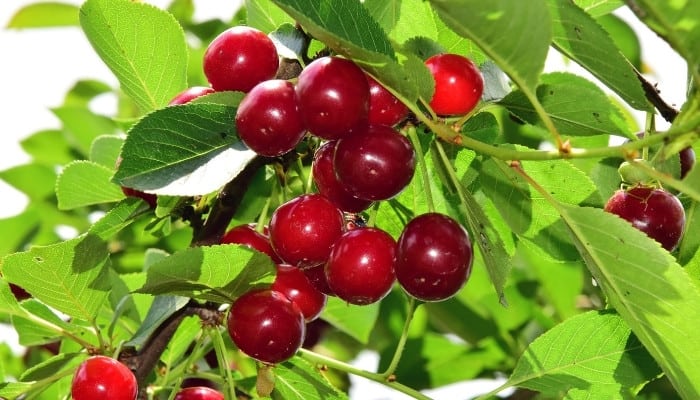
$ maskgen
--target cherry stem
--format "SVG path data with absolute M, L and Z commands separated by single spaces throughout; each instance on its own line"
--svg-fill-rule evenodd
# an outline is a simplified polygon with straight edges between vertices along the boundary
M 408 296 L 407 314 L 406 317 L 400 338 L 391 361 L 385 372 L 380 375 L 386 380 L 390 380 L 393 377 L 403 353 L 408 336 L 408 332 L 416 310 L 418 305 L 413 297 Z
M 374 381 L 419 400 L 434 400 L 429 397 L 412 388 L 390 379 L 388 379 L 381 374 L 367 371 L 353 366 L 349 364 L 311 351 L 303 348 L 298 353 L 299 356 L 317 366 L 327 367 L 342 371 Z
M 644 163 L 633 160 L 629 163 L 637 168 L 641 169 L 644 173 L 658 181 L 662 182 L 666 185 L 671 187 L 691 197 L 696 201 L 700 201 L 700 191 L 692 185 L 688 184 L 683 180 L 679 180 L 659 171 Z
M 413 145 L 418 156 L 418 165 L 421 175 L 425 197 L 429 211 L 434 213 L 435 209 L 432 193 L 429 174 L 427 166 L 425 162 L 425 157 L 423 157 L 424 152 L 420 140 L 417 135 L 416 128 L 412 125 L 407 125 L 406 130 L 407 134 Z
M 235 382 L 232 375 L 229 361 L 226 352 L 226 346 L 222 337 L 221 330 L 216 327 L 209 329 L 209 334 L 212 340 L 219 367 L 225 371 L 225 385 L 228 389 L 227 398 L 232 399 L 236 399 Z

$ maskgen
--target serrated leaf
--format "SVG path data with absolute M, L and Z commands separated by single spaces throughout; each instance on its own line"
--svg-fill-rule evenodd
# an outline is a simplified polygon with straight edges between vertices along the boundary
M 0 276 L 0 314 L 13 315 L 26 315 L 27 313 L 19 304 L 16 298 L 12 292 L 8 282 L 4 277 Z
M 624 5 L 624 0 L 573 0 L 574 3 L 585 11 L 589 14 L 594 17 L 598 17 L 609 13 Z
M 89 159 L 91 161 L 113 170 L 117 164 L 118 157 L 125 138 L 111 135 L 103 135 L 96 138 L 92 143 L 90 148 Z
M 584 78 L 568 73 L 551 73 L 542 76 L 542 84 L 537 87 L 537 97 L 557 128 L 563 135 L 572 136 L 585 136 L 605 134 L 623 136 L 627 135 L 628 129 L 619 110 L 598 86 Z M 540 124 L 540 119 L 524 92 L 516 90 L 502 99 L 500 103 L 516 116 L 525 121 L 532 124 Z
M 46 360 L 39 363 L 24 371 L 18 380 L 23 381 L 38 381 L 55 375 L 67 366 L 71 365 L 77 359 L 83 358 L 85 355 L 81 353 L 60 353 Z
M 63 124 L 63 133 L 67 142 L 83 154 L 87 155 L 94 139 L 99 136 L 105 134 L 112 134 L 116 132 L 116 123 L 110 118 L 96 114 L 86 107 L 63 106 L 50 109 Z
M 37 163 L 31 163 L 22 165 L 15 166 L 0 172 L 0 178 L 28 196 L 31 200 L 40 201 L 48 198 L 54 194 L 52 189 L 56 180 L 56 172 L 52 167 Z
M 245 0 L 245 6 L 247 13 L 247 17 L 246 19 L 247 25 L 268 33 L 273 31 L 283 24 L 294 24 L 295 22 L 293 18 L 292 18 L 270 0 Z
M 516 365 L 507 384 L 536 390 L 546 395 L 553 396 L 566 394 L 573 397 L 584 393 L 595 398 L 610 398 L 610 394 L 618 398 L 628 398 L 631 390 L 653 379 L 660 374 L 660 370 L 652 358 L 622 319 L 615 313 L 606 311 L 600 312 L 592 311 L 568 319 L 540 336 L 530 344 Z
M 123 200 L 116 205 L 101 218 L 91 226 L 88 232 L 101 238 L 106 241 L 133 222 L 135 217 L 141 213 L 149 209 L 148 205 L 144 202 L 137 198 L 130 197 Z
M 196 339 L 202 331 L 202 320 L 197 316 L 192 316 L 187 318 L 186 318 L 181 322 L 167 346 L 160 359 L 164 363 L 169 366 L 173 366 L 185 355 L 192 349 L 192 346 Z
M 329 296 L 325 307 L 320 317 L 335 327 L 349 335 L 362 343 L 368 343 L 369 336 L 376 322 L 379 312 L 379 303 L 375 303 L 365 306 L 358 306 L 349 304 L 333 296 Z
M 80 23 L 88 39 L 97 53 L 117 77 L 125 93 L 134 100 L 144 113 L 166 105 L 179 91 L 186 87 L 187 49 L 183 30 L 173 16 L 164 11 L 145 3 L 122 0 L 87 0 L 80 9 Z
M 37 162 L 44 163 L 48 165 L 62 165 L 74 160 L 75 157 L 71 154 L 71 150 L 65 140 L 60 130 L 43 130 L 34 133 L 21 141 L 20 144 L 23 150 Z
M 156 194 L 179 196 L 204 195 L 217 190 L 236 176 L 257 155 L 242 144 L 236 134 L 234 121 L 236 112 L 235 108 L 223 105 L 206 103 L 189 103 L 184 105 L 166 107 L 149 114 L 132 127 L 122 149 L 122 161 L 113 180 L 121 185 Z
M 339 400 L 348 399 L 347 395 L 337 390 L 320 372 L 320 371 L 304 360 L 296 357 L 276 366 L 273 371 L 275 375 L 275 383 L 273 393 L 273 398 L 281 400 L 306 400 L 310 399 Z
M 124 345 L 139 348 L 144 345 L 149 338 L 163 323 L 166 320 L 177 311 L 187 305 L 190 299 L 186 297 L 170 295 L 157 295 L 154 299 L 143 321 L 135 335 Z
M 700 364 L 700 342 L 694 339 L 697 328 L 696 322 L 700 317 L 700 290 L 687 274 L 659 244 L 621 218 L 599 209 L 561 205 L 558 208 L 583 259 L 611 305 L 625 321 L 669 378 L 681 396 L 688 399 L 700 397 L 700 371 L 694 367 Z
M 92 343 L 96 345 L 98 340 L 94 332 L 87 329 L 78 323 L 72 323 L 62 320 L 52 309 L 35 299 L 28 299 L 22 303 L 23 308 L 32 316 L 17 315 L 12 317 L 12 324 L 19 336 L 19 343 L 25 346 L 32 346 L 41 345 L 57 341 L 63 336 L 67 336 L 78 337 L 85 341 Z
M 548 9 L 544 0 L 523 1 L 519 0 L 430 0 L 433 7 L 444 22 L 458 34 L 473 41 L 523 90 L 534 91 L 543 70 L 552 35 Z
M 33 382 L 2 382 L 0 385 L 0 397 L 2 397 L 10 399 L 14 399 L 31 389 Z
M 259 287 L 271 284 L 274 279 L 276 269 L 274 264 L 268 256 L 245 247 L 236 245 L 218 245 L 216 246 L 202 246 L 181 251 L 155 263 L 148 268 L 146 284 L 137 292 L 141 293 L 181 295 L 202 300 L 223 303 L 230 303 L 246 291 Z
M 78 14 L 79 10 L 76 5 L 58 2 L 47 1 L 26 5 L 17 11 L 10 19 L 6 26 L 9 29 L 37 28 L 78 26 L 79 22 Z
M 111 180 L 114 170 L 90 161 L 80 160 L 68 164 L 63 170 L 56 181 L 56 194 L 58 201 L 58 208 L 61 210 L 67 210 L 90 205 L 115 202 L 125 198 L 124 194 L 118 185 L 115 185 Z
M 555 0 L 548 0 L 552 21 L 553 44 L 558 50 L 585 68 L 616 93 L 633 108 L 643 111 L 649 111 L 653 108 L 646 99 L 643 89 L 630 62 L 624 57 L 608 34 L 590 15 L 572 3 Z
M 72 317 L 87 321 L 92 321 L 106 298 L 109 290 L 108 280 L 105 275 L 107 271 L 108 253 L 106 243 L 96 236 L 88 234 L 58 244 L 33 247 L 28 251 L 9 255 L 3 261 L 3 274 L 9 281 L 22 287 L 34 297 L 51 307 Z

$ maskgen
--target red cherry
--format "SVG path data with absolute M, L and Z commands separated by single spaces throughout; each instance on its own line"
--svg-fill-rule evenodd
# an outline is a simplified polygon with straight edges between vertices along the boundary
M 678 198 L 665 190 L 641 186 L 637 186 L 629 189 L 616 191 L 607 202 L 604 209 L 608 212 L 615 214 L 628 221 L 636 228 L 640 230 L 661 244 L 666 250 L 671 251 L 678 245 L 685 225 L 685 213 L 682 205 Z
M 11 290 L 17 301 L 27 300 L 25 299 L 31 298 L 31 294 L 29 294 L 26 290 L 19 286 L 11 283 L 9 285 Z
M 326 197 L 341 210 L 353 213 L 358 213 L 368 208 L 373 201 L 360 199 L 352 195 L 338 179 L 336 175 L 333 163 L 336 141 L 330 141 L 323 144 L 315 153 L 312 165 L 312 175 L 317 188 L 320 194 Z
M 413 176 L 416 164 L 416 154 L 411 144 L 407 139 L 392 128 L 384 125 L 372 125 L 346 138 L 339 140 L 335 148 L 334 166 L 338 179 L 351 194 L 361 199 L 378 201 L 388 199 L 396 195 L 409 184 Z
M 422 301 L 439 301 L 444 300 L 456 294 L 469 278 L 471 271 L 473 259 L 472 245 L 467 232 L 461 225 L 448 216 L 437 213 L 427 213 L 414 218 L 405 227 L 398 240 L 395 270 L 397 281 L 408 294 Z
M 365 305 L 379 301 L 389 293 L 395 280 L 394 267 L 396 248 L 396 242 L 388 233 L 376 228 L 357 228 L 344 234 L 336 241 L 325 267 L 325 271 L 330 288 L 340 298 L 352 304 Z
M 248 292 L 241 296 L 232 304 L 228 318 L 228 331 L 233 341 L 239 349 L 251 357 L 265 363 L 273 364 L 282 362 L 292 357 L 302 345 L 305 332 L 305 326 L 303 314 L 294 304 L 281 293 L 271 290 L 260 290 Z
M 302 271 L 316 289 L 322 293 L 326 294 L 328 296 L 335 296 L 335 294 L 329 285 L 325 272 L 325 264 L 318 264 L 318 265 L 302 269 Z
M 324 196 L 317 194 L 305 194 L 297 197 L 279 206 L 273 213 L 269 225 L 271 243 L 274 250 L 284 262 L 301 268 L 305 268 L 320 264 L 325 262 L 336 239 L 343 233 L 344 223 L 342 212 L 338 209 Z
M 222 244 L 239 244 L 254 249 L 267 255 L 276 263 L 282 262 L 273 249 L 270 243 L 269 238 L 262 233 L 258 232 L 253 224 L 245 224 L 236 226 L 225 233 L 220 242 Z
M 137 382 L 135 377 L 131 370 L 117 360 L 104 356 L 94 356 L 81 363 L 78 367 L 72 381 L 71 392 L 73 400 L 92 400 L 99 399 L 122 400 L 132 400 L 136 399 L 138 388 Z
M 179 105 L 188 103 L 196 98 L 209 94 L 216 92 L 213 88 L 209 87 L 198 86 L 194 86 L 186 89 L 181 92 L 174 97 L 168 104 L 171 105 Z
M 681 178 L 685 178 L 688 173 L 695 164 L 696 156 L 694 151 L 692 147 L 687 147 L 679 152 L 681 171 Z
M 224 397 L 222 393 L 209 387 L 200 386 L 198 387 L 189 387 L 181 389 L 175 396 L 173 400 L 224 400 Z
M 437 115 L 464 115 L 473 110 L 479 101 L 483 92 L 484 83 L 481 73 L 471 60 L 465 57 L 454 54 L 438 54 L 428 58 L 425 62 L 435 81 L 435 91 L 430 106 Z
M 283 294 L 298 307 L 304 316 L 307 323 L 317 318 L 321 313 L 326 304 L 327 299 L 325 294 L 319 291 L 309 280 L 302 270 L 294 266 L 283 264 L 277 264 L 277 274 L 271 288 L 273 290 Z
M 128 197 L 135 197 L 140 198 L 149 204 L 150 208 L 155 208 L 157 204 L 157 195 L 149 193 L 144 192 L 139 190 L 127 187 L 122 186 L 121 189 L 124 195 Z
M 335 140 L 345 136 L 367 124 L 370 97 L 368 84 L 363 71 L 350 60 L 337 57 L 323 57 L 312 62 L 304 68 L 298 78 L 296 89 L 297 97 L 302 117 L 307 128 L 313 135 L 330 140 Z
M 274 78 L 279 66 L 279 58 L 274 44 L 262 31 L 246 26 L 235 26 L 221 33 L 210 43 L 205 52 L 203 62 L 204 73 L 212 87 L 217 91 L 236 91 L 247 92 L 259 83 Z
M 371 76 L 366 75 L 369 85 L 370 96 L 369 105 L 368 120 L 370 125 L 382 125 L 393 126 L 405 119 L 409 112 L 408 108 Z

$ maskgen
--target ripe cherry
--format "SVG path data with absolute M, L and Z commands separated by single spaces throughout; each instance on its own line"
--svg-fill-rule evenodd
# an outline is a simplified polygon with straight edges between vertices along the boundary
M 233 227 L 225 233 L 220 242 L 222 244 L 237 244 L 246 246 L 268 255 L 275 263 L 280 263 L 281 261 L 278 255 L 276 254 L 271 245 L 268 237 L 262 233 L 258 232 L 253 224 L 245 224 Z
M 273 364 L 282 362 L 292 357 L 302 345 L 305 332 L 304 317 L 300 310 L 283 294 L 272 290 L 259 290 L 248 292 L 239 297 L 232 305 L 228 317 L 228 331 L 233 341 L 239 349 L 251 357 L 265 363 Z
M 694 151 L 692 147 L 687 147 L 682 150 L 679 153 L 681 172 L 681 178 L 685 178 L 688 173 L 694 165 L 696 160 L 696 156 Z
M 317 318 L 321 313 L 326 304 L 327 299 L 326 295 L 318 290 L 310 281 L 304 273 L 297 267 L 285 264 L 278 264 L 276 277 L 271 287 L 272 290 L 282 293 L 297 306 L 304 316 L 307 323 Z
M 328 283 L 327 277 L 325 273 L 325 264 L 318 264 L 318 265 L 302 269 L 302 271 L 316 289 L 322 293 L 326 294 L 328 296 L 335 296 L 335 294 L 330 287 Z
M 335 148 L 334 166 L 338 179 L 351 194 L 361 199 L 377 201 L 389 199 L 397 194 L 409 184 L 414 173 L 416 162 L 416 154 L 411 144 L 407 139 L 392 128 L 384 125 L 371 125 L 346 138 L 339 140 Z
M 189 387 L 181 389 L 175 396 L 173 400 L 224 400 L 224 397 L 222 393 L 218 391 L 208 387 L 202 386 L 197 386 L 195 387 Z
M 628 221 L 636 228 L 640 230 L 661 244 L 666 250 L 671 251 L 678 245 L 685 225 L 685 213 L 682 205 L 678 198 L 665 190 L 642 186 L 636 186 L 629 189 L 616 191 L 607 202 L 604 209 L 608 212 L 615 214 Z
M 297 197 L 279 206 L 273 213 L 269 224 L 270 238 L 272 246 L 275 251 L 284 262 L 302 268 L 310 267 L 325 262 L 335 241 L 343 233 L 344 223 L 342 212 L 323 196 L 318 194 L 305 194 Z
M 473 110 L 479 101 L 483 92 L 484 82 L 480 71 L 472 61 L 465 57 L 454 54 L 438 54 L 428 58 L 425 62 L 435 81 L 435 89 L 433 97 L 430 102 L 430 106 L 437 115 L 463 115 Z
M 235 122 L 239 137 L 250 149 L 260 155 L 271 157 L 282 155 L 294 149 L 304 136 L 305 130 L 296 101 L 294 85 L 288 81 L 275 79 L 265 81 L 255 86 L 242 100 L 237 110 Z
M 473 258 L 472 246 L 467 231 L 458 223 L 448 216 L 437 213 L 427 213 L 414 218 L 405 227 L 398 240 L 395 270 L 397 281 L 408 294 L 422 301 L 441 301 L 455 295 L 466 282 L 470 276 Z
M 312 171 L 313 179 L 320 194 L 326 197 L 341 210 L 353 213 L 358 213 L 368 208 L 373 202 L 369 200 L 360 199 L 352 195 L 338 179 L 336 175 L 333 163 L 336 141 L 330 141 L 323 144 L 315 153 L 312 165 Z
M 379 301 L 389 293 L 395 280 L 394 267 L 396 248 L 396 242 L 389 234 L 379 229 L 371 228 L 357 228 L 344 234 L 336 241 L 325 267 L 325 271 L 329 286 L 338 297 L 349 303 L 359 305 L 366 305 Z
M 369 85 L 370 96 L 368 118 L 369 124 L 374 125 L 382 125 L 393 126 L 400 122 L 407 117 L 409 111 L 407 107 L 402 103 L 392 94 L 371 76 L 366 75 Z
M 136 399 L 138 388 L 136 379 L 132 371 L 123 364 L 112 358 L 104 356 L 94 356 L 82 362 L 78 367 L 72 381 L 71 392 L 73 400 L 90 400 L 99 399 L 122 400 L 132 400 Z
M 205 52 L 203 62 L 203 69 L 208 81 L 216 91 L 238 91 L 247 92 L 259 83 L 271 79 L 276 75 L 279 65 L 279 58 L 274 44 L 262 31 L 246 26 L 235 26 L 221 33 L 210 43 Z
M 209 87 L 198 86 L 194 86 L 186 89 L 181 92 L 174 97 L 168 104 L 171 105 L 179 105 L 188 103 L 196 98 L 209 94 L 216 92 L 213 88 Z
M 368 84 L 363 71 L 350 60 L 337 57 L 323 57 L 312 62 L 304 68 L 298 78 L 296 89 L 297 97 L 302 117 L 307 128 L 312 134 L 325 139 L 334 140 L 344 137 L 367 124 L 370 97 Z

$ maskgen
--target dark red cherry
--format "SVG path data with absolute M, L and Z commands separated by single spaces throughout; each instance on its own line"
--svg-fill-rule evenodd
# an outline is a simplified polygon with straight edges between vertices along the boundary
M 681 172 L 681 178 L 685 178 L 688 173 L 694 165 L 696 160 L 696 156 L 694 151 L 692 147 L 687 147 L 679 152 Z
M 276 254 L 271 245 L 268 237 L 257 231 L 254 225 L 250 224 L 245 224 L 233 227 L 225 233 L 221 240 L 221 244 L 237 244 L 246 246 L 268 255 L 275 263 L 280 263 L 281 261 L 278 255 Z
M 292 357 L 302 345 L 305 332 L 304 317 L 300 310 L 283 294 L 272 290 L 259 290 L 245 293 L 232 304 L 228 318 L 228 331 L 233 341 L 239 349 L 251 357 L 265 363 L 273 364 L 282 362 Z
M 321 292 L 312 284 L 303 271 L 294 266 L 283 264 L 278 264 L 276 277 L 271 287 L 272 290 L 282 293 L 298 307 L 304 316 L 307 323 L 317 318 L 321 313 L 326 304 L 327 299 L 325 294 Z
M 335 296 L 335 294 L 329 286 L 325 272 L 325 264 L 318 264 L 318 265 L 302 269 L 302 271 L 316 289 L 322 293 L 326 294 L 328 296 Z
M 346 138 L 339 140 L 335 148 L 334 166 L 338 179 L 350 194 L 362 199 L 377 201 L 388 199 L 396 195 L 409 184 L 413 176 L 416 164 L 416 157 L 414 149 L 408 139 L 400 134 L 392 128 L 384 125 L 371 125 Z
M 140 198 L 149 204 L 150 208 L 155 208 L 157 204 L 157 195 L 149 193 L 144 192 L 139 190 L 127 187 L 122 186 L 121 189 L 124 195 L 128 197 L 135 197 Z
M 463 115 L 473 110 L 482 96 L 484 84 L 483 78 L 479 70 L 473 62 L 467 58 L 456 54 L 438 54 L 428 58 L 425 62 L 435 81 L 435 89 L 433 97 L 430 102 L 430 106 L 437 115 Z
M 209 87 L 198 86 L 194 86 L 186 89 L 181 92 L 174 97 L 168 104 L 171 105 L 179 105 L 188 103 L 196 98 L 209 94 L 216 92 L 213 88 Z
M 224 400 L 224 397 L 222 393 L 209 387 L 202 386 L 196 387 L 189 387 L 181 389 L 175 396 L 173 400 Z
M 393 126 L 400 122 L 407 117 L 409 111 L 407 107 L 402 103 L 392 94 L 371 76 L 366 75 L 369 85 L 370 95 L 368 119 L 370 125 L 382 125 Z
M 261 82 L 274 78 L 277 72 L 279 64 L 279 58 L 274 44 L 262 31 L 246 26 L 235 26 L 221 33 L 210 43 L 205 52 L 203 60 L 203 69 L 208 81 L 216 91 L 236 91 L 247 92 Z
M 323 144 L 315 153 L 312 165 L 312 175 L 317 188 L 320 194 L 326 197 L 341 210 L 346 212 L 357 213 L 367 209 L 373 202 L 369 200 L 360 199 L 352 195 L 338 179 L 336 175 L 333 163 L 336 141 L 330 141 Z
M 262 82 L 254 87 L 244 98 L 237 109 L 236 120 L 237 133 L 242 141 L 252 150 L 260 155 L 271 157 L 282 155 L 294 149 L 304 136 L 305 130 L 296 101 L 294 85 L 288 81 L 274 79 Z
M 470 276 L 473 259 L 472 245 L 467 232 L 461 225 L 451 218 L 445 215 L 437 213 L 427 213 L 414 218 L 405 226 L 398 240 L 395 270 L 397 280 L 403 289 L 412 296 L 423 301 L 439 301 L 444 300 L 456 294 L 466 282 Z
M 122 400 L 132 400 L 136 399 L 138 388 L 137 382 L 135 377 L 131 370 L 117 360 L 104 356 L 93 356 L 82 362 L 78 367 L 73 378 L 71 388 L 71 395 L 74 400 L 92 400 L 99 399 Z
M 389 293 L 395 280 L 394 267 L 396 248 L 396 242 L 388 233 L 376 228 L 358 228 L 343 234 L 336 242 L 325 267 L 325 271 L 330 288 L 340 298 L 351 304 L 366 305 L 379 301 Z
M 304 68 L 298 78 L 296 90 L 300 111 L 306 127 L 313 135 L 330 140 L 335 140 L 345 136 L 367 124 L 370 97 L 368 84 L 363 71 L 350 60 L 337 57 L 323 57 L 312 62 Z
M 297 197 L 279 206 L 273 213 L 269 224 L 270 238 L 273 249 L 285 263 L 305 268 L 324 263 L 327 259 L 331 248 L 339 236 L 343 233 L 344 223 L 342 212 L 325 197 L 318 194 L 305 194 Z
M 685 223 L 685 213 L 682 205 L 678 198 L 665 190 L 642 186 L 636 186 L 629 189 L 616 191 L 607 202 L 604 209 L 608 212 L 615 214 L 628 221 L 636 228 L 640 230 L 659 243 L 667 250 L 672 252 L 678 244 L 682 235 Z

